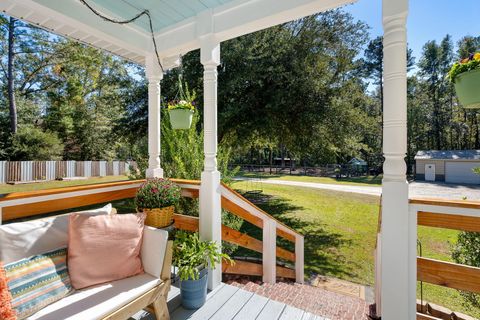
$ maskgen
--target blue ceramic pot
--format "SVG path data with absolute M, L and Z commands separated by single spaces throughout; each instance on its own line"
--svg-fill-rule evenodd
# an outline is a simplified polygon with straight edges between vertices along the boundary
M 205 301 L 206 301 L 207 291 L 208 269 L 204 268 L 200 271 L 200 276 L 198 280 L 180 280 L 180 290 L 182 305 L 185 309 L 197 309 L 204 305 Z

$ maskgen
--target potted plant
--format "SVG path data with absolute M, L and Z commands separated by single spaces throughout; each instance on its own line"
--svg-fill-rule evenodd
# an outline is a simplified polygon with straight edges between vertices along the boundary
M 175 100 L 168 103 L 167 106 L 169 114 L 170 122 L 173 129 L 188 129 L 191 127 L 193 115 L 195 111 L 195 105 L 194 101 L 196 95 L 194 91 L 191 95 L 186 84 L 185 83 L 186 89 L 184 92 L 182 82 L 180 77 L 179 82 L 179 92 L 180 100 Z
M 175 235 L 173 250 L 173 265 L 178 268 L 178 275 L 180 279 L 180 289 L 182 306 L 187 309 L 196 309 L 201 307 L 206 301 L 207 289 L 208 267 L 213 267 L 218 263 L 222 261 L 233 264 L 233 260 L 226 254 L 220 252 L 218 244 L 213 241 L 203 241 L 199 239 L 198 233 L 190 233 L 183 231 L 178 231 Z
M 466 58 L 454 64 L 449 72 L 448 76 L 454 84 L 456 93 L 459 101 L 462 106 L 466 108 L 480 108 L 480 51 L 479 53 L 471 54 Z
M 146 213 L 146 217 L 145 224 L 157 228 L 162 228 L 170 225 L 173 221 L 173 216 L 175 209 L 174 205 L 179 202 L 181 195 L 181 188 L 168 179 L 156 178 L 146 180 L 137 191 L 135 198 L 135 203 L 137 211 Z

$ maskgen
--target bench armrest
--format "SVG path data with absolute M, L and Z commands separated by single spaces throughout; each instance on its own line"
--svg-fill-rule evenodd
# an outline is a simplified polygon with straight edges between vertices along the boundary
M 144 230 L 142 247 L 141 250 L 141 256 L 143 267 L 145 272 L 155 277 L 160 278 L 167 281 L 170 277 L 171 260 L 172 258 L 171 249 L 171 244 L 168 243 L 168 232 L 166 231 L 147 226 L 145 226 Z M 164 279 L 164 274 L 166 274 L 166 269 L 163 273 L 164 267 L 168 268 L 168 278 Z

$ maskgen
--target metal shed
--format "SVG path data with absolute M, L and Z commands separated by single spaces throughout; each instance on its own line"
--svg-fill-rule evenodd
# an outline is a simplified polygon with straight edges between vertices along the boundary
M 468 184 L 480 184 L 480 176 L 473 171 L 474 168 L 480 167 L 480 150 L 443 150 L 439 151 L 435 150 L 430 150 L 426 151 L 418 151 L 415 157 L 415 175 L 417 180 L 434 181 L 440 181 L 449 183 Z

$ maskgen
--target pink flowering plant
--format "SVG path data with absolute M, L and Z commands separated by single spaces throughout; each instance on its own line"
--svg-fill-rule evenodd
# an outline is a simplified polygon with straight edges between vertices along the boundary
M 167 207 L 178 203 L 180 199 L 181 195 L 181 188 L 177 185 L 171 181 L 167 179 L 157 178 L 152 178 L 154 179 L 149 179 L 141 185 L 136 194 L 135 200 L 135 204 L 138 209 L 150 209 Z

